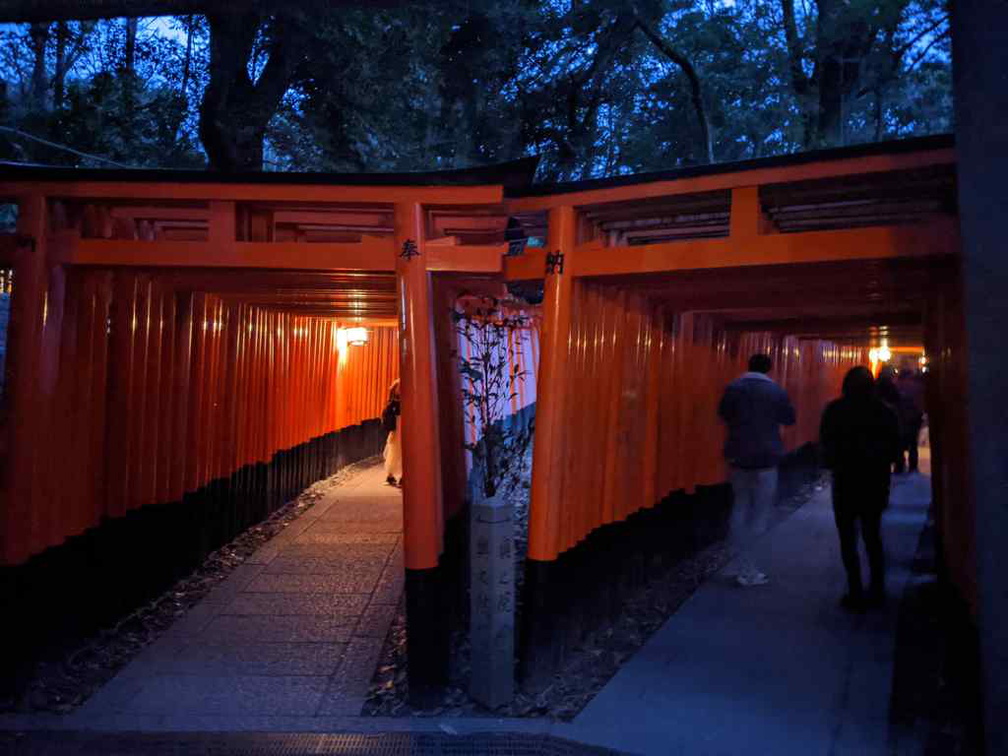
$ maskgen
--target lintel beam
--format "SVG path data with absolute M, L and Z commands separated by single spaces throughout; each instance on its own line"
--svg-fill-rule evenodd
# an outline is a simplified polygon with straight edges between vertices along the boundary
M 354 270 L 374 272 L 392 272 L 396 263 L 392 238 L 366 238 L 360 242 L 255 242 L 219 241 L 211 242 L 107 240 L 79 239 L 67 234 L 61 234 L 54 240 L 52 261 L 71 265 L 164 267 L 183 268 L 281 269 L 294 270 Z
M 953 147 L 912 153 L 868 156 L 835 160 L 824 160 L 800 165 L 744 170 L 728 173 L 689 177 L 541 196 L 510 199 L 508 203 L 511 213 L 547 210 L 553 207 L 595 205 L 606 203 L 729 189 L 741 186 L 751 186 L 903 170 L 941 165 L 955 165 L 955 152 Z
M 504 257 L 507 251 L 507 244 L 489 245 L 444 245 L 427 243 L 426 267 L 429 272 L 448 273 L 496 274 L 502 271 Z
M 834 261 L 929 257 L 953 254 L 956 248 L 956 228 L 953 220 L 938 219 L 920 226 L 892 226 L 779 234 L 755 234 L 741 238 L 704 239 L 625 247 L 598 247 L 592 244 L 580 245 L 570 267 L 574 276 L 600 276 L 659 273 L 680 270 L 693 270 L 780 264 L 804 264 Z
M 426 205 L 501 203 L 503 199 L 503 188 L 499 185 L 465 186 L 391 186 L 357 185 L 236 183 L 114 181 L 21 181 L 0 182 L 0 197 L 15 197 L 29 190 L 51 198 L 116 199 L 134 201 L 142 199 L 176 202 L 186 200 L 213 201 L 327 203 L 379 203 L 414 202 Z

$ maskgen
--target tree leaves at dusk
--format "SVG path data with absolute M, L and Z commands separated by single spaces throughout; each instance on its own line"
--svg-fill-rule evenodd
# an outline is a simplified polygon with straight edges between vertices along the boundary
M 337 7 L 200 16 L 41 22 L 0 26 L 0 159 L 10 162 L 84 166 L 209 167 L 227 170 L 405 171 L 467 167 L 541 154 L 543 179 L 569 180 L 748 158 L 951 130 L 951 75 L 948 6 L 941 0 L 652 0 L 641 2 L 503 0 L 489 4 L 417 4 L 365 9 Z

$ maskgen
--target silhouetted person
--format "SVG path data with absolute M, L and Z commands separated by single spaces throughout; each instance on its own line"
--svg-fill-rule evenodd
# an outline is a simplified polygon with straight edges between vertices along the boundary
M 907 458 L 908 471 L 912 473 L 917 471 L 919 462 L 918 443 L 924 416 L 924 389 L 922 376 L 919 372 L 907 369 L 899 372 L 896 383 L 900 399 L 900 407 L 902 439 L 902 448 L 896 465 L 897 471 L 902 471 L 905 454 Z
M 876 396 L 887 405 L 896 416 L 899 427 L 900 438 L 903 439 L 904 427 L 902 412 L 902 400 L 895 382 L 895 371 L 891 366 L 887 365 L 880 369 L 875 388 Z M 901 454 L 894 460 L 896 473 L 901 473 L 905 470 Z
M 871 571 L 871 581 L 868 596 L 869 603 L 879 606 L 884 600 L 884 554 L 880 531 L 881 515 L 888 504 L 890 485 L 890 467 L 899 451 L 900 441 L 898 422 L 894 411 L 875 394 L 871 372 L 863 366 L 848 371 L 843 383 L 843 397 L 827 405 L 821 422 L 820 439 L 824 462 L 832 472 L 833 506 L 849 588 L 841 603 L 851 611 L 863 608 L 865 601 L 857 544 L 857 528 L 859 522 Z
M 727 424 L 728 436 L 723 451 L 731 469 L 733 501 L 729 535 L 736 548 L 766 530 L 776 497 L 778 474 L 777 466 L 785 454 L 779 427 L 794 425 L 795 413 L 786 391 L 767 375 L 772 367 L 772 360 L 766 354 L 755 354 L 749 360 L 749 371 L 727 386 L 718 409 L 719 417 Z M 753 565 L 743 562 L 736 577 L 738 583 L 743 586 L 760 585 L 768 582 L 767 576 Z

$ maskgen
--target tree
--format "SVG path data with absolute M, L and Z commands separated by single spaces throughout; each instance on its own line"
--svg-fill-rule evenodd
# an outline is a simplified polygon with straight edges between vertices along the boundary
M 302 19 L 280 15 L 266 17 L 254 12 L 239 14 L 209 15 L 210 42 L 209 79 L 200 109 L 200 137 L 212 167 L 222 170 L 258 170 L 262 169 L 263 145 L 267 125 L 278 108 L 300 59 L 299 46 L 303 34 L 299 26 Z
M 583 0 L 567 4 L 541 0 L 500 0 L 494 3 L 407 4 L 390 0 L 379 7 L 336 3 L 313 9 L 310 18 L 279 4 L 223 4 L 210 17 L 191 15 L 161 19 L 38 22 L 0 28 L 0 73 L 7 95 L 3 126 L 36 137 L 81 150 L 133 165 L 201 165 L 226 170 L 423 170 L 464 167 L 540 154 L 543 180 L 571 180 L 778 154 L 806 149 L 950 130 L 951 96 L 947 0 L 736 0 Z M 81 164 L 82 156 L 5 132 L 0 140 L 0 154 L 12 160 Z M 93 134 L 72 127 L 75 118 L 103 131 Z M 88 92 L 100 99 L 100 112 L 84 100 Z
M 940 35 L 940 27 L 947 24 L 947 13 L 940 13 L 937 20 L 925 22 L 925 29 L 906 43 L 896 44 L 901 27 L 923 15 L 931 15 L 925 6 L 911 4 L 910 0 L 816 0 L 802 19 L 796 12 L 794 0 L 781 0 L 782 23 L 787 46 L 790 82 L 802 115 L 803 147 L 808 148 L 843 145 L 849 141 L 848 127 L 855 101 L 872 92 L 875 96 L 875 133 L 880 139 L 884 131 L 882 94 L 900 68 L 905 54 L 922 44 L 936 42 L 927 37 Z

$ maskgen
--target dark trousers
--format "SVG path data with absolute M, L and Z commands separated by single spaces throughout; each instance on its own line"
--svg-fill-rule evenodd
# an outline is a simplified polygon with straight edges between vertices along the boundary
M 842 560 L 847 575 L 850 595 L 860 596 L 863 592 L 860 560 L 858 550 L 858 525 L 864 542 L 871 574 L 870 590 L 875 594 L 881 595 L 884 591 L 884 550 L 881 535 L 881 514 L 888 500 L 888 485 L 867 485 L 861 480 L 855 485 L 835 478 L 833 489 L 834 514 L 840 542 Z
M 895 466 L 895 473 L 902 473 L 907 465 L 910 472 L 915 472 L 918 468 L 918 441 L 923 421 L 922 417 L 905 421 L 902 432 L 900 453 Z

